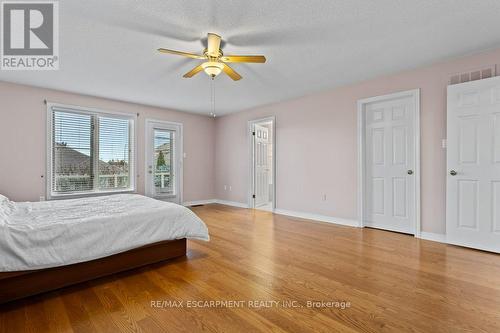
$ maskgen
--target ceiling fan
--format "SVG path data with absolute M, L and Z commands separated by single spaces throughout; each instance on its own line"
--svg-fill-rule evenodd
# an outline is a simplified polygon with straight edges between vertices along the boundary
M 207 48 L 204 50 L 202 55 L 178 51 L 163 48 L 159 48 L 158 51 L 163 53 L 179 55 L 195 59 L 207 60 L 182 76 L 185 78 L 190 78 L 197 74 L 202 70 L 213 79 L 222 72 L 226 74 L 235 81 L 239 80 L 243 77 L 225 63 L 265 63 L 266 59 L 263 55 L 229 55 L 225 56 L 220 48 L 221 44 L 221 38 L 219 35 L 212 33 L 208 33 L 207 42 Z

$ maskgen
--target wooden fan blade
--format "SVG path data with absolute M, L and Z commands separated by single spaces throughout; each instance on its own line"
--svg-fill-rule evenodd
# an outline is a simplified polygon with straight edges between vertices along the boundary
M 255 63 L 263 63 L 267 62 L 265 56 L 259 55 L 252 56 L 244 55 L 227 55 L 229 56 L 224 56 L 219 59 L 224 62 L 234 63 L 238 62 Z
M 241 75 L 240 75 L 230 67 L 228 65 L 224 64 L 223 69 L 224 73 L 225 73 L 235 81 L 237 81 L 241 79 L 242 78 Z
M 203 70 L 203 69 L 202 65 L 199 65 L 187 73 L 182 76 L 185 78 L 190 78 L 198 73 Z
M 163 48 L 159 48 L 158 51 L 162 53 L 173 54 L 187 57 L 195 59 L 206 59 L 206 57 L 202 55 L 200 55 L 184 52 L 167 49 Z
M 210 56 L 214 57 L 218 57 L 219 55 L 220 46 L 221 42 L 221 38 L 219 35 L 212 33 L 208 33 L 207 40 L 207 54 Z

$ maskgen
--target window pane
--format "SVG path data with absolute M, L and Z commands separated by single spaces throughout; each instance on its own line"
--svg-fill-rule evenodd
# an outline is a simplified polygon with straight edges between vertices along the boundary
M 174 194 L 174 177 L 172 165 L 173 157 L 174 131 L 155 129 L 154 132 L 154 182 L 156 194 L 163 195 L 167 194 L 168 195 Z
M 85 115 L 55 111 L 53 114 L 53 138 L 54 142 L 53 147 L 53 163 L 52 190 L 59 193 L 82 191 L 89 191 L 93 189 L 93 167 L 91 155 L 92 139 L 92 117 L 89 115 Z
M 121 189 L 130 187 L 130 167 L 130 153 L 129 120 L 117 118 L 99 117 L 99 159 L 98 163 L 99 185 L 99 189 Z

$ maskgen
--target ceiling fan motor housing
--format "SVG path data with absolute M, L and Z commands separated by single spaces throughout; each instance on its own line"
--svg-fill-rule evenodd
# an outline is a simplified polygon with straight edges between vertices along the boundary
M 204 49 L 203 54 L 209 59 L 217 59 L 223 56 L 223 52 L 220 48 L 218 51 L 218 54 L 216 55 L 212 55 L 208 54 L 208 49 Z

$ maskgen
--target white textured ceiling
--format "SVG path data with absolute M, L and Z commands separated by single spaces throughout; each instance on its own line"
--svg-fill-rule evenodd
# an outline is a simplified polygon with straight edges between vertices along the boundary
M 226 42 L 223 50 L 225 54 L 264 54 L 269 61 L 265 64 L 234 64 L 233 68 L 243 76 L 242 81 L 234 82 L 223 74 L 215 79 L 216 112 L 220 115 L 291 98 L 317 91 L 490 48 L 500 46 L 500 1 L 496 0 L 250 0 L 244 1 L 130 0 L 60 0 L 60 71 L 0 71 L 0 80 L 39 86 L 192 112 L 208 114 L 211 110 L 209 78 L 202 72 L 190 80 L 181 77 L 200 61 L 156 53 L 156 48 L 161 47 L 199 53 L 203 48 L 201 41 L 209 31 L 220 34 Z

